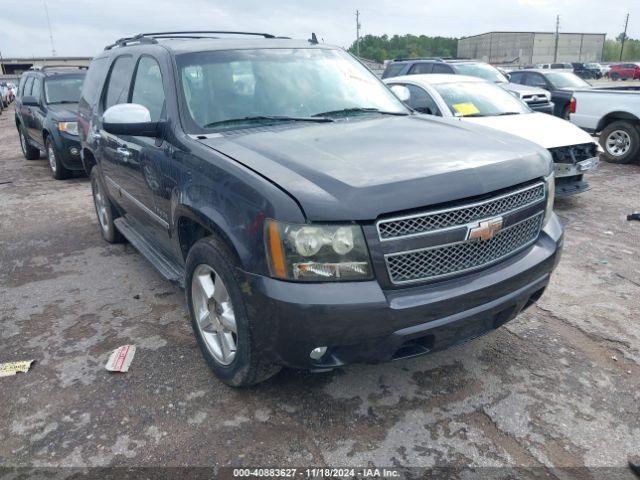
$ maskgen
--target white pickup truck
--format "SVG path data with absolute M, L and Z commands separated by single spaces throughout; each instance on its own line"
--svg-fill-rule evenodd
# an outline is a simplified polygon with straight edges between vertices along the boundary
M 629 163 L 637 159 L 640 153 L 640 87 L 626 87 L 603 89 L 587 89 L 574 91 L 570 106 L 570 121 L 590 133 L 599 135 L 599 141 L 604 151 L 603 156 L 605 160 L 614 163 Z

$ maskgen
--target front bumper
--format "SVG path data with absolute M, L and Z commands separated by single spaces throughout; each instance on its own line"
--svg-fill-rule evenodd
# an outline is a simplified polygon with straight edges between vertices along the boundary
M 79 137 L 64 132 L 54 131 L 51 135 L 56 151 L 57 159 L 62 162 L 63 166 L 68 169 L 76 171 L 83 170 L 83 167 L 80 154 L 81 149 L 80 144 Z
M 537 112 L 542 113 L 553 115 L 554 111 L 554 103 L 552 102 L 548 102 L 550 103 L 528 105 L 531 109 Z
M 584 192 L 590 188 L 589 184 L 583 181 L 583 173 L 595 170 L 599 163 L 599 157 L 593 157 L 573 164 L 563 163 L 554 163 L 554 173 L 556 181 L 555 196 L 560 197 L 569 196 Z
M 555 214 L 533 246 L 498 264 L 484 270 L 456 278 L 420 286 L 383 290 L 377 281 L 307 284 L 286 282 L 244 272 L 243 288 L 257 348 L 273 362 L 290 367 L 324 370 L 351 363 L 385 361 L 413 356 L 439 350 L 467 341 L 490 331 L 515 318 L 518 313 L 538 299 L 548 284 L 551 273 L 559 261 L 564 232 Z M 319 346 L 328 346 L 327 353 L 317 361 L 310 358 L 310 351 Z

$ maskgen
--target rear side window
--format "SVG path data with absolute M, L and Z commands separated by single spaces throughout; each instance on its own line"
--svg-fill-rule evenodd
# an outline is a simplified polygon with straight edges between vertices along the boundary
M 165 97 L 160 67 L 154 58 L 147 56 L 142 56 L 138 63 L 132 93 L 131 102 L 143 105 L 149 110 L 152 121 L 157 121 L 162 117 L 165 107 Z
M 28 78 L 26 75 L 23 75 L 20 80 L 18 91 L 18 95 L 21 97 L 23 95 L 24 87 L 25 89 L 25 84 Z
M 418 63 L 414 65 L 413 66 L 410 71 L 410 74 L 427 74 L 431 73 L 433 68 L 433 64 L 429 63 Z
M 34 78 L 34 81 L 31 94 L 36 100 L 40 100 L 42 92 L 42 79 L 40 78 Z
M 94 105 L 98 98 L 102 88 L 108 65 L 108 57 L 102 57 L 92 61 L 90 65 L 84 81 L 81 96 L 81 102 L 85 102 L 89 105 Z
M 114 62 L 109 77 L 106 94 L 104 100 L 104 110 L 114 105 L 127 102 L 133 67 L 133 60 L 131 56 L 119 56 Z
M 433 69 L 431 73 L 435 74 L 442 73 L 449 74 L 454 73 L 451 67 L 448 66 L 443 64 L 433 64 Z
M 382 78 L 394 77 L 399 75 L 404 66 L 404 64 L 400 63 L 393 63 L 388 65 L 384 73 L 383 74 Z
M 26 81 L 26 82 L 24 86 L 23 96 L 27 96 L 31 95 L 32 88 L 34 79 L 34 77 L 30 76 L 29 76 Z

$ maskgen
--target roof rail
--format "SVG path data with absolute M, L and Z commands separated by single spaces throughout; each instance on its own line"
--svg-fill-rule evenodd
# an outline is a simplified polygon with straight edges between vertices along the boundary
M 423 60 L 427 60 L 443 62 L 444 61 L 442 57 L 416 57 L 412 58 L 397 58 L 392 61 L 404 61 Z
M 76 68 L 82 70 L 87 70 L 89 66 L 83 65 L 82 65 L 60 64 L 58 65 L 50 65 L 40 66 L 40 70 L 44 71 L 45 70 L 51 69 L 68 68 Z
M 153 44 L 158 43 L 156 39 L 182 38 L 187 39 L 216 38 L 211 35 L 244 35 L 259 36 L 270 39 L 277 38 L 289 38 L 287 37 L 280 37 L 267 33 L 252 32 L 230 31 L 201 31 L 176 31 L 140 33 L 132 37 L 127 37 L 116 40 L 113 44 L 106 46 L 104 50 L 109 50 L 115 47 L 120 47 L 135 43 L 142 44 Z

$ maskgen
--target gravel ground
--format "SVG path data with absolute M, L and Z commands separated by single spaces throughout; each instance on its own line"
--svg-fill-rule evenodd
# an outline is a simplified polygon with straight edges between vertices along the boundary
M 626 467 L 628 457 L 640 454 L 640 301 L 640 222 L 626 222 L 626 214 L 640 209 L 640 165 L 602 165 L 590 178 L 592 189 L 576 198 L 557 202 L 557 210 L 567 228 L 565 252 L 548 290 L 536 306 L 496 332 L 452 350 L 383 365 L 357 365 L 322 375 L 288 370 L 256 388 L 236 390 L 224 386 L 207 370 L 190 329 L 182 292 L 164 280 L 130 245 L 109 245 L 101 240 L 86 177 L 57 182 L 50 177 L 45 160 L 27 161 L 22 157 L 11 110 L 0 115 L 0 362 L 34 358 L 30 372 L 0 379 L 0 467 L 149 466 L 314 466 L 446 467 L 450 476 L 466 465 L 503 478 L 519 466 L 518 476 L 535 478 L 635 478 Z M 111 349 L 130 342 L 139 347 L 129 373 L 112 375 L 103 368 Z

